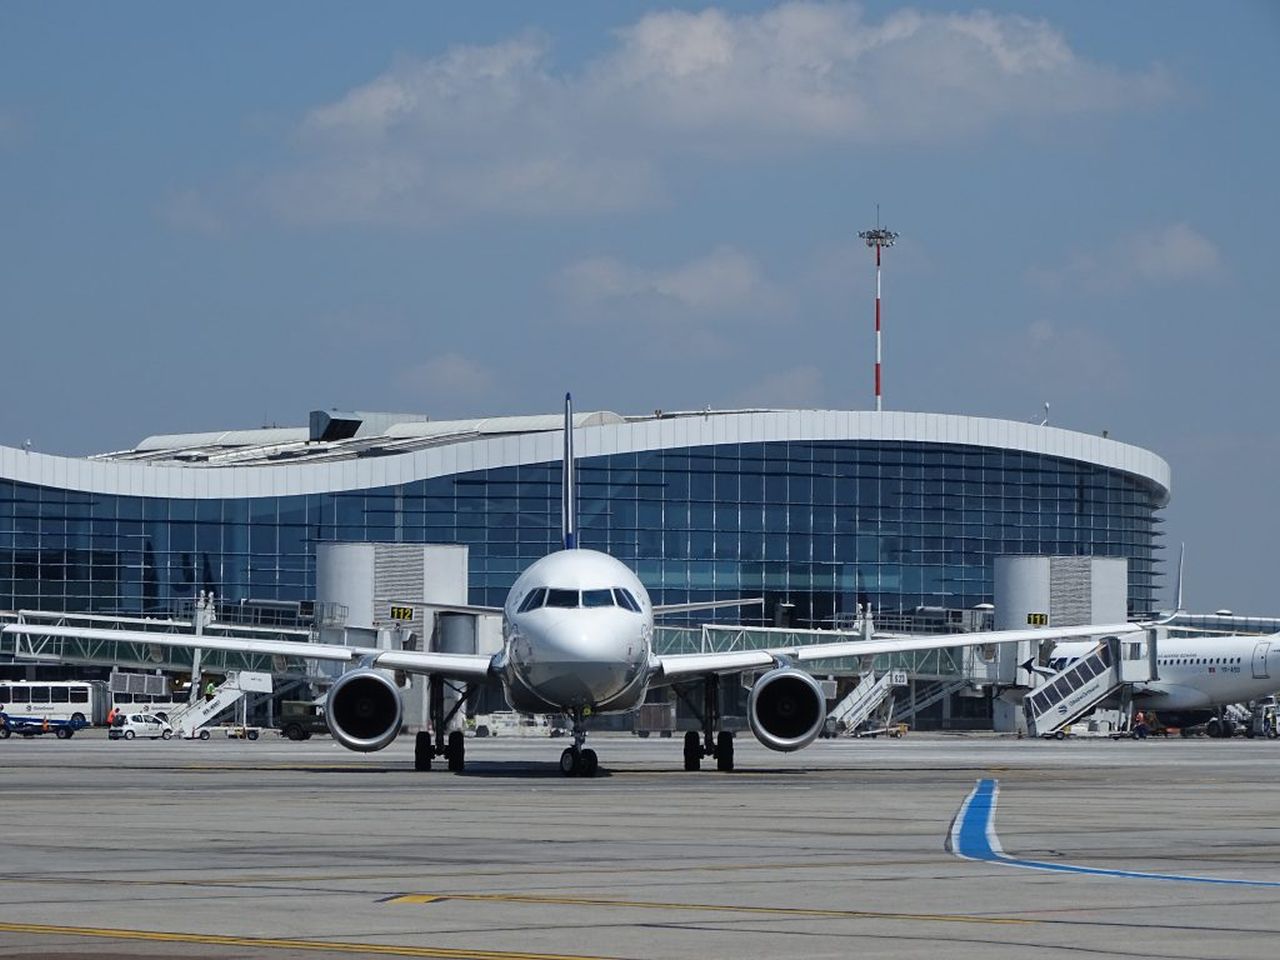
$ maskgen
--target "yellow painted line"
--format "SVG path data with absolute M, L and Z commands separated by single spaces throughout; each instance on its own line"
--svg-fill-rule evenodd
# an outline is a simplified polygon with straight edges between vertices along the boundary
M 670 866 L 577 867 L 520 869 L 525 876 L 636 875 L 701 872 L 802 871 L 844 868 L 865 868 L 934 865 L 945 859 L 936 856 L 916 859 L 815 861 L 807 860 L 801 863 L 737 863 Z M 222 878 L 211 877 L 198 880 L 111 877 L 111 883 L 144 886 L 227 886 L 282 883 L 289 884 L 331 882 L 384 881 L 397 877 L 396 873 L 380 872 L 369 874 L 272 874 Z M 0 884 L 28 885 L 37 883 L 50 884 L 97 884 L 103 882 L 97 877 L 0 877 Z M 442 875 L 450 879 L 493 877 L 510 877 L 511 869 L 463 870 Z
M 607 958 L 579 955 L 546 954 L 515 951 L 493 951 L 463 948 L 424 947 L 365 942 L 216 935 L 117 928 L 107 928 L 0 922 L 0 933 L 23 933 L 39 935 L 72 936 L 123 940 L 279 949 L 352 954 L 436 958 L 444 960 L 611 960 Z
M 393 904 L 431 904 L 445 901 L 506 902 L 545 905 L 589 906 L 621 908 L 654 909 L 668 911 L 698 911 L 832 919 L 865 919 L 1013 925 L 1039 924 L 1036 919 L 966 915 L 901 913 L 874 911 L 776 907 L 627 900 L 600 898 L 584 898 L 515 894 L 447 894 L 407 894 L 388 898 L 383 902 Z

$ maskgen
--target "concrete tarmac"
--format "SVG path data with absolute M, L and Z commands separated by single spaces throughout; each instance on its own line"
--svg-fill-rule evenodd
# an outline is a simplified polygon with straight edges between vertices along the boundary
M 988 735 L 910 735 L 903 740 L 821 741 L 795 755 L 774 755 L 740 734 L 734 773 L 683 772 L 679 740 L 592 737 L 603 772 L 596 780 L 562 779 L 555 765 L 564 740 L 469 740 L 466 773 L 412 771 L 410 737 L 375 755 L 352 755 L 326 738 L 308 741 L 111 742 L 92 732 L 67 741 L 15 738 L 0 742 L 0 956 L 77 958 L 394 956 L 510 960 L 521 958 L 945 957 L 990 960 L 1060 957 L 1272 958 L 1280 944 L 1280 889 L 1047 872 L 959 859 L 943 848 L 950 824 L 978 778 L 1000 780 L 995 826 L 1005 852 L 1028 860 L 1201 877 L 1280 881 L 1280 741 L 1021 741 Z

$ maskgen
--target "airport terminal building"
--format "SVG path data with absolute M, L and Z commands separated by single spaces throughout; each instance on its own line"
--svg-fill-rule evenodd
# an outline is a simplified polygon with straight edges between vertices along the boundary
M 634 568 L 658 604 L 764 595 L 765 609 L 742 611 L 746 622 L 772 622 L 783 607 L 796 626 L 829 627 L 853 616 L 860 602 L 880 613 L 932 608 L 969 609 L 992 600 L 994 557 L 1026 553 L 1127 558 L 1129 613 L 1147 615 L 1157 606 L 1161 511 L 1170 498 L 1170 467 L 1156 454 L 1114 440 L 1042 425 L 944 414 L 858 411 L 705 411 L 629 416 L 598 412 L 576 415 L 581 545 L 610 552 Z M 316 411 L 306 426 L 149 437 L 130 450 L 76 459 L 0 447 L 0 608 L 158 616 L 184 609 L 202 589 L 229 603 L 306 612 L 316 593 L 316 545 L 328 542 L 442 543 L 468 546 L 470 603 L 499 606 L 520 570 L 560 544 L 561 418 L 555 415 L 436 422 L 423 416 Z

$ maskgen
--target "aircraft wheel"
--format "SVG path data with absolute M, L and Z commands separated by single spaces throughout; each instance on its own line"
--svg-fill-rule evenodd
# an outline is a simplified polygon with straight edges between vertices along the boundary
M 595 776 L 598 770 L 598 757 L 594 750 L 588 748 L 580 751 L 577 758 L 576 771 L 577 775 L 589 778 Z
M 702 753 L 699 733 L 689 730 L 685 735 L 684 746 L 684 770 L 689 771 L 695 771 L 700 770 Z
M 1248 726 L 1245 731 L 1245 737 L 1248 739 L 1254 739 L 1256 735 L 1254 730 L 1252 726 Z
M 578 756 L 578 751 L 573 748 L 567 748 L 562 752 L 559 763 L 561 773 L 566 776 L 572 776 L 576 775 L 579 761 Z
M 448 769 L 452 772 L 462 772 L 465 767 L 465 749 L 463 732 L 455 730 L 449 733 L 446 750 L 446 755 L 448 762 Z
M 1209 721 L 1206 726 L 1206 734 L 1212 738 L 1218 738 L 1222 736 L 1222 725 L 1218 719 L 1214 718 Z
M 135 738 L 135 732 L 132 730 L 126 730 L 123 734 L 123 739 L 127 740 L 131 740 Z
M 717 771 L 728 772 L 734 770 L 734 738 L 732 732 L 722 731 L 718 734 L 716 750 Z
M 69 739 L 73 733 L 69 728 L 61 727 L 57 729 L 55 734 L 58 739 Z
M 419 731 L 415 736 L 414 769 L 419 772 L 430 771 L 433 754 L 433 750 L 430 733 L 426 731 Z

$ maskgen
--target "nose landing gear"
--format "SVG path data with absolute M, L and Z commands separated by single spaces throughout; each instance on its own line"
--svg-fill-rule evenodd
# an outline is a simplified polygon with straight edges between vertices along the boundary
M 562 774 L 566 776 L 594 777 L 598 770 L 598 758 L 596 752 L 589 748 L 583 748 L 586 736 L 583 709 L 578 709 L 573 712 L 573 745 L 563 751 L 559 763 Z

